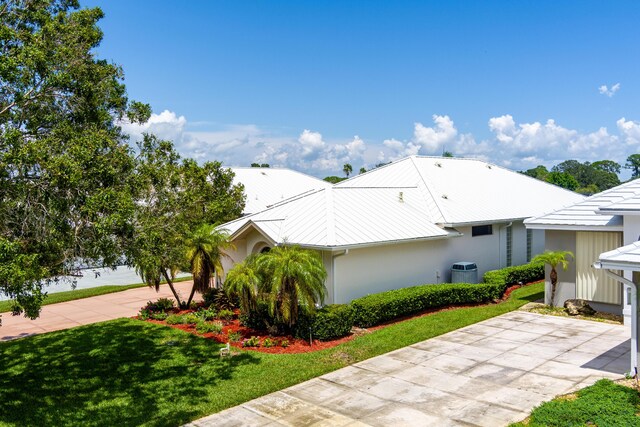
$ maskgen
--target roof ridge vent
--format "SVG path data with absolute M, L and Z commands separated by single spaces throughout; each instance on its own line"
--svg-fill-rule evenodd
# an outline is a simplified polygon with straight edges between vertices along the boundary
M 440 167 L 441 169 L 442 165 L 441 163 L 437 161 L 436 163 L 435 161 L 435 166 L 438 167 Z
M 404 201 L 404 196 L 402 190 L 400 193 L 399 191 L 398 199 L 400 203 L 403 203 Z
M 492 165 L 491 164 L 487 164 L 486 166 L 488 169 L 492 169 Z
M 443 194 L 442 197 L 444 199 L 448 199 L 448 195 L 447 194 Z

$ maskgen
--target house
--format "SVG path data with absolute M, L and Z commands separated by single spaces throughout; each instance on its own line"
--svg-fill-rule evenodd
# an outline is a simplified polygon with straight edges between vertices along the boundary
M 320 251 L 328 276 L 326 282 L 329 303 L 344 303 L 361 296 L 400 287 L 450 281 L 452 263 L 468 260 L 477 264 L 479 280 L 486 271 L 510 265 L 523 264 L 544 248 L 544 232 L 524 229 L 523 220 L 550 211 L 557 205 L 568 205 L 582 200 L 583 196 L 506 169 L 479 160 L 469 159 L 411 156 L 344 181 L 334 186 L 308 192 L 280 202 L 261 212 L 246 216 L 221 226 L 229 230 L 236 248 L 226 266 L 226 270 L 249 255 L 280 244 L 295 244 Z
M 246 215 L 262 211 L 274 204 L 303 193 L 318 189 L 331 187 L 332 184 L 314 177 L 293 170 L 281 168 L 232 167 L 235 176 L 233 181 L 234 185 L 240 183 L 244 185 L 244 191 L 246 195 L 246 202 L 243 214 Z
M 565 300 L 575 298 L 588 300 L 595 309 L 625 315 L 625 323 L 630 322 L 629 286 L 623 286 L 620 281 L 600 269 L 593 269 L 593 263 L 598 260 L 600 254 L 611 251 L 639 240 L 640 234 L 640 180 L 634 180 L 592 196 L 571 206 L 560 209 L 548 214 L 526 220 L 525 224 L 528 230 L 545 231 L 545 249 L 550 250 L 569 250 L 575 254 L 575 260 L 570 263 L 567 271 L 558 271 L 559 277 L 554 305 L 563 305 Z M 546 292 L 546 303 L 550 304 L 550 293 Z M 631 271 L 624 274 L 630 279 Z

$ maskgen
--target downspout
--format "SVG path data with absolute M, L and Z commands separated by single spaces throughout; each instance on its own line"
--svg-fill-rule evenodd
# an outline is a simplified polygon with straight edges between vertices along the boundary
M 343 252 L 332 256 L 332 287 L 333 303 L 335 304 L 337 299 L 336 296 L 336 277 L 335 260 L 336 258 L 350 254 L 349 253 L 349 249 L 345 249 Z
M 600 269 L 608 276 L 613 279 L 629 286 L 631 290 L 631 367 L 630 372 L 633 374 L 637 374 L 638 359 L 638 349 L 637 332 L 638 328 L 637 323 L 637 285 L 632 281 L 608 269 L 602 268 L 601 262 L 596 262 L 592 265 L 597 269 Z

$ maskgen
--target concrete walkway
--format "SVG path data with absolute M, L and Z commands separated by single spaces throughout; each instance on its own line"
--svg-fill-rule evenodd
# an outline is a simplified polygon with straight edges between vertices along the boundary
M 331 373 L 193 422 L 189 426 L 461 426 L 502 426 L 525 418 L 535 406 L 554 397 L 592 384 L 600 378 L 620 378 L 630 367 L 630 330 L 623 326 L 516 311 L 358 363 Z
M 2 313 L 2 326 L 0 326 L 0 342 L 42 333 L 55 331 L 118 318 L 135 316 L 148 301 L 164 297 L 174 299 L 168 285 L 161 285 L 159 293 L 148 287 L 144 287 L 71 301 L 43 306 L 39 319 L 31 320 L 22 316 L 13 316 L 9 313 Z M 187 299 L 192 286 L 192 281 L 175 283 L 175 287 L 181 298 Z

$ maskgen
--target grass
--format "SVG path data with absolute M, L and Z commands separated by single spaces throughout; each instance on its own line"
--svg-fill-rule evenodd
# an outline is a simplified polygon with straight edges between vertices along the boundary
M 171 328 L 129 319 L 120 319 L 22 339 L 0 344 L 0 425 L 71 425 L 104 426 L 119 425 L 176 426 L 371 357 L 439 335 L 513 310 L 542 296 L 543 284 L 537 284 L 516 290 L 507 301 L 499 304 L 444 311 L 394 324 L 330 349 L 313 353 L 281 355 L 244 351 L 232 357 L 218 358 L 220 344 Z
M 124 285 L 108 285 L 91 288 L 52 293 L 47 295 L 43 301 L 43 305 L 47 305 L 86 298 L 128 290 L 148 286 L 142 282 L 138 284 Z M 12 301 L 0 301 L 0 313 L 12 311 L 11 310 Z M 173 283 L 191 280 L 191 277 L 187 277 L 183 278 L 175 278 Z M 163 281 L 162 283 L 167 283 Z
M 617 384 L 607 379 L 601 379 L 592 386 L 583 389 L 571 395 L 561 396 L 549 402 L 545 402 L 533 410 L 530 417 L 523 422 L 512 424 L 511 427 L 561 427 L 578 427 L 591 425 L 600 427 L 615 426 L 640 426 L 640 418 L 637 414 L 640 410 L 640 398 L 637 390 Z

